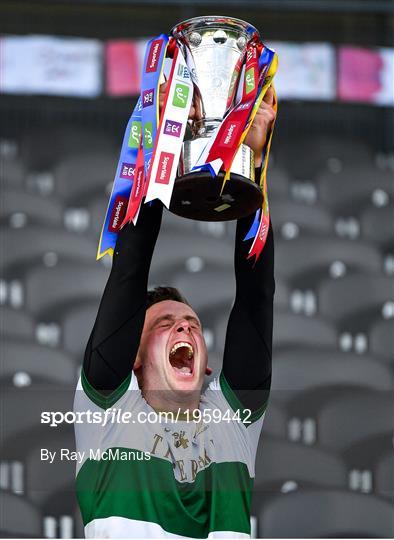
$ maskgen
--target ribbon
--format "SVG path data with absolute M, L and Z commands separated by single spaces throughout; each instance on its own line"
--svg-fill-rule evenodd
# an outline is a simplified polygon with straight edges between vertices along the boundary
M 154 145 L 156 138 L 157 128 L 159 113 L 159 101 L 158 96 L 165 56 L 168 44 L 168 37 L 162 33 L 162 35 L 149 41 L 146 49 L 143 68 L 141 91 L 142 117 L 142 132 L 140 145 L 137 158 L 135 176 L 126 214 L 121 226 L 131 221 L 135 224 L 138 218 L 139 212 L 144 194 L 146 178 L 149 174 Z
M 189 70 L 179 46 L 176 46 L 174 53 L 173 63 L 161 118 L 149 176 L 145 202 L 151 201 L 157 198 L 161 200 L 165 206 L 169 207 L 176 175 L 190 108 L 192 103 L 193 93 L 193 84 Z
M 112 256 L 118 234 L 125 216 L 129 198 L 133 183 L 136 165 L 138 150 L 140 146 L 142 123 L 142 109 L 141 100 L 139 99 L 131 116 L 126 127 L 113 185 L 103 225 L 100 236 L 97 254 L 97 260 L 101 258 L 107 253 Z
M 261 210 L 259 227 L 251 247 L 248 254 L 247 259 L 255 257 L 254 265 L 256 263 L 265 245 L 269 228 L 269 208 L 267 182 L 267 168 L 275 123 L 275 119 L 267 138 L 267 143 L 263 153 L 263 163 L 259 183 L 263 193 L 263 204 Z M 271 84 L 274 75 L 277 69 L 278 62 L 276 53 L 268 49 L 268 53 L 267 57 L 269 64 L 267 64 L 267 75 L 265 79 L 256 103 L 254 114 L 256 113 L 267 90 Z M 277 98 L 275 90 L 272 84 L 274 94 L 273 107 L 277 113 Z

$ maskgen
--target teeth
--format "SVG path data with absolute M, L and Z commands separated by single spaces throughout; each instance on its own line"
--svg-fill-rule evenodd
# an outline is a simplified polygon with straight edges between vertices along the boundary
M 188 353 L 189 359 L 193 357 L 194 352 L 193 348 L 190 343 L 184 342 L 178 342 L 180 343 L 176 343 L 172 348 L 170 352 L 170 356 L 174 354 L 176 352 L 178 348 L 183 347 L 184 347 L 188 348 L 189 352 Z

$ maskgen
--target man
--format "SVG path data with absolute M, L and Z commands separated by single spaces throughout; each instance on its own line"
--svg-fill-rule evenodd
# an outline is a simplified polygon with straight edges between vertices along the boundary
M 148 276 L 152 255 L 161 224 L 162 204 L 155 200 L 152 205 L 143 205 L 137 225 L 127 225 L 119 234 L 111 271 L 87 347 L 75 401 L 75 410 L 98 412 L 119 410 L 129 413 L 129 422 L 98 424 L 92 423 L 76 424 L 77 449 L 84 457 L 77 467 L 77 491 L 87 537 L 136 538 L 178 537 L 197 538 L 229 537 L 248 538 L 250 533 L 250 507 L 256 450 L 266 407 L 271 378 L 272 318 L 274 288 L 273 265 L 273 235 L 271 226 L 265 248 L 255 266 L 245 258 L 251 243 L 242 241 L 253 222 L 253 215 L 238 220 L 235 251 L 236 294 L 228 325 L 221 373 L 201 396 L 204 374 L 211 372 L 207 365 L 207 350 L 199 317 L 176 289 L 161 287 L 147 293 Z M 245 141 L 255 151 L 257 168 L 261 166 L 261 154 L 274 118 L 273 91 L 269 88 Z M 173 413 L 175 418 L 163 421 L 160 412 Z

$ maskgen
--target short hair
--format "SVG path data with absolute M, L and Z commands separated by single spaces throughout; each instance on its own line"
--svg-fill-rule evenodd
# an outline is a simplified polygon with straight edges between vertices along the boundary
M 167 300 L 172 300 L 176 301 L 181 302 L 191 307 L 189 303 L 181 293 L 176 288 L 168 286 L 158 286 L 153 289 L 148 290 L 147 297 L 147 304 L 146 309 L 159 302 Z

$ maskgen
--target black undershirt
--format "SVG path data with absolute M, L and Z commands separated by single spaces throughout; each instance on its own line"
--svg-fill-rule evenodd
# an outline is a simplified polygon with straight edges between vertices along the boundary
M 120 231 L 114 253 L 112 269 L 102 297 L 95 323 L 86 348 L 83 367 L 86 378 L 94 388 L 105 395 L 113 391 L 130 375 L 139 345 L 145 317 L 148 279 L 153 252 L 160 228 L 163 208 L 159 201 L 154 201 L 151 205 L 143 204 L 136 226 L 129 224 Z M 235 267 L 236 287 L 235 301 L 229 318 L 223 360 L 223 375 L 245 408 L 256 410 L 266 402 L 271 382 L 271 373 L 274 279 L 274 243 L 271 225 L 264 250 L 253 268 L 253 260 L 246 260 L 246 255 L 250 249 L 251 241 L 242 241 L 253 222 L 254 214 L 237 221 L 234 263 Z

